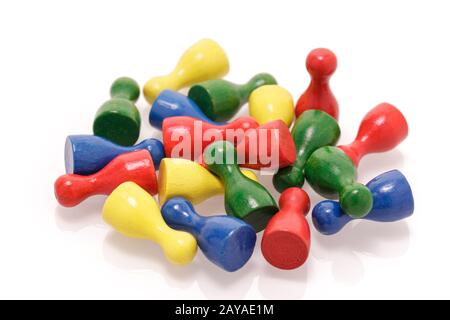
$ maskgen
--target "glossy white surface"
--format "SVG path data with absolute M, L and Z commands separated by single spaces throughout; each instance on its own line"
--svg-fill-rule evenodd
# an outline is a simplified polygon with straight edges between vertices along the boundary
M 448 209 L 448 156 L 450 45 L 448 39 L 450 2 L 446 1 L 314 1 L 241 1 L 237 2 L 185 1 L 42 1 L 1 1 L 0 6 L 0 86 L 2 94 L 1 158 L 0 298 L 234 298 L 448 298 L 450 261 L 448 243 L 450 216 Z M 396 151 L 366 157 L 360 164 L 360 181 L 365 182 L 382 172 L 396 168 L 405 174 L 412 185 L 416 202 L 415 215 L 407 221 L 391 224 L 363 222 L 351 224 L 335 237 L 323 237 L 313 230 L 311 256 L 304 268 L 288 272 L 274 269 L 266 263 L 257 247 L 254 257 L 245 268 L 234 274 L 225 273 L 210 263 L 199 253 L 193 264 L 185 268 L 170 266 L 157 246 L 149 242 L 124 238 L 102 223 L 100 212 L 105 197 L 96 197 L 72 209 L 60 208 L 53 195 L 53 182 L 64 170 L 64 144 L 67 134 L 89 134 L 96 109 L 108 98 L 109 86 L 116 77 L 125 75 L 135 78 L 142 85 L 150 78 L 170 71 L 185 48 L 203 37 L 212 37 L 223 46 L 230 58 L 231 71 L 227 78 L 239 84 L 258 72 L 270 72 L 297 100 L 310 81 L 304 66 L 306 56 L 311 49 L 322 46 L 332 49 L 339 58 L 339 66 L 330 83 L 341 107 L 342 144 L 351 141 L 364 114 L 379 102 L 388 101 L 401 109 L 409 121 L 410 135 Z M 141 138 L 160 135 L 147 123 L 149 107 L 141 96 L 138 103 L 143 121 Z M 224 213 L 222 198 L 217 197 L 197 207 L 200 213 Z M 311 192 L 313 205 L 320 198 Z M 270 185 L 270 177 L 262 177 L 263 183 Z M 240 114 L 248 113 L 246 106 Z

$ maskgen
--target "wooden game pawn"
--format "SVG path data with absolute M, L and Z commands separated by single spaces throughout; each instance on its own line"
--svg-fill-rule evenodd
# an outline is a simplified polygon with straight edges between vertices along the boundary
M 222 216 L 204 217 L 199 215 L 188 200 L 180 197 L 175 197 L 167 201 L 161 209 L 163 217 L 168 225 L 174 229 L 189 232 L 196 238 L 198 245 L 207 258 L 215 264 L 226 271 L 233 272 L 243 267 L 248 261 L 252 255 L 254 250 L 256 239 L 256 234 L 253 228 L 242 220 L 228 216 Z
M 399 170 L 393 170 L 382 174 L 373 179 L 366 185 L 373 195 L 373 209 L 362 219 L 366 220 L 380 222 L 393 222 L 401 220 L 411 216 L 414 211 L 414 200 L 410 185 L 404 175 Z M 343 212 L 338 202 L 327 200 L 321 202 L 314 207 L 312 214 L 312 219 L 315 227 L 321 234 L 328 235 L 332 235 L 337 233 L 348 223 L 355 220 Z
M 241 106 L 247 102 L 250 95 L 254 90 L 264 85 L 273 84 L 277 83 L 275 79 L 272 75 L 265 73 L 261 73 L 256 75 L 245 84 L 241 85 L 238 85 L 225 80 L 210 80 L 195 85 L 190 88 L 188 95 L 202 110 L 209 118 L 215 121 L 228 121 L 237 113 Z
M 363 156 L 371 153 L 384 152 L 388 151 L 394 148 L 404 140 L 408 134 L 408 124 L 401 111 L 394 106 L 388 103 L 381 103 L 368 112 L 363 119 L 360 125 L 357 136 L 351 144 L 343 146 L 339 146 L 352 160 L 356 167 Z
M 159 244 L 163 250 L 166 257 L 172 264 L 183 265 L 190 263 L 196 255 L 197 249 L 197 243 L 194 237 L 190 234 L 182 231 L 178 231 L 171 228 L 166 224 L 156 203 L 152 196 L 139 186 L 132 182 L 125 182 L 116 188 L 107 199 L 104 205 L 102 212 L 103 219 L 116 230 L 125 236 L 140 239 L 150 240 Z
M 73 174 L 67 174 L 59 177 L 55 182 L 54 187 L 55 195 L 59 203 L 63 206 L 72 207 L 78 204 L 87 198 L 94 195 L 109 195 L 117 186 L 126 181 L 132 181 L 136 183 L 152 194 L 157 194 L 157 179 L 152 159 L 148 150 L 139 150 L 141 151 L 132 152 L 120 155 L 112 160 L 109 164 L 95 174 L 84 176 Z
M 309 254 L 310 244 L 310 230 L 309 225 L 305 217 L 309 211 L 310 207 L 310 200 L 308 194 L 303 190 L 299 188 L 289 188 L 282 193 L 279 200 L 280 211 L 274 215 L 268 224 L 264 232 L 262 240 L 261 249 L 264 257 L 270 264 L 278 268 L 287 270 L 298 268 L 304 264 Z
M 204 159 L 206 167 L 219 177 L 223 181 L 225 192 L 225 206 L 227 214 L 241 219 L 253 226 L 256 232 L 262 231 L 266 226 L 271 217 L 278 211 L 277 204 L 269 192 L 260 184 L 242 174 L 237 164 L 237 156 L 235 148 L 230 142 L 224 141 L 219 141 L 211 144 L 207 147 L 204 153 Z
M 117 156 L 126 153 L 141 150 L 147 150 L 151 155 L 155 169 L 159 168 L 160 161 L 165 157 L 163 144 L 159 140 L 151 138 L 144 140 L 135 146 L 126 147 L 118 145 L 103 138 L 92 135 L 71 135 L 66 138 L 65 151 L 65 159 L 66 173 L 71 174 L 89 175 L 99 171 Z
M 135 103 L 139 97 L 140 91 L 139 86 L 133 79 L 124 77 L 118 79 L 112 85 L 110 91 L 111 99 L 103 104 L 97 111 L 93 125 L 93 131 L 96 136 L 102 137 L 117 144 L 125 146 L 131 146 L 139 139 L 141 120 L 140 115 Z
M 304 183 L 304 167 L 311 154 L 316 150 L 321 147 L 335 144 L 339 138 L 340 134 L 340 129 L 336 120 L 323 111 L 317 110 L 308 110 L 303 113 L 296 121 L 291 133 L 296 146 L 296 159 L 294 164 L 281 169 L 273 176 L 273 183 L 275 188 L 281 193 L 288 188 L 293 187 L 302 187 Z
M 251 117 L 241 117 L 225 125 L 214 125 L 192 117 L 171 117 L 164 120 L 162 130 L 163 142 L 165 150 L 165 154 L 169 157 L 181 157 L 187 159 L 194 160 L 199 159 L 205 148 L 212 142 L 219 140 L 227 140 L 231 142 L 235 145 L 241 141 L 246 131 L 250 129 L 254 129 L 258 127 L 258 123 Z M 181 145 L 180 154 L 174 155 L 172 151 L 179 149 Z M 197 146 L 198 150 L 195 149 Z
M 175 68 L 172 72 L 165 76 L 153 78 L 146 83 L 144 87 L 144 96 L 149 103 L 152 103 L 164 89 L 178 90 L 193 84 L 207 80 L 220 78 L 227 74 L 229 70 L 229 62 L 226 54 L 219 44 L 210 39 L 203 39 L 196 43 L 186 50 L 179 60 Z
M 306 60 L 306 67 L 311 77 L 311 81 L 308 87 L 298 100 L 295 111 L 296 117 L 298 117 L 307 110 L 315 109 L 323 111 L 338 120 L 339 115 L 339 105 L 330 88 L 329 82 L 330 78 L 337 68 L 337 59 L 335 55 L 331 50 L 323 48 L 318 48 L 309 53 Z
M 342 208 L 347 214 L 353 218 L 361 218 L 368 214 L 372 208 L 373 199 L 370 190 L 365 186 L 356 182 L 357 174 L 356 168 L 350 158 L 340 149 L 336 147 L 327 146 L 318 149 L 310 156 L 305 166 L 305 175 L 310 185 L 316 192 L 329 199 L 333 199 L 339 197 Z

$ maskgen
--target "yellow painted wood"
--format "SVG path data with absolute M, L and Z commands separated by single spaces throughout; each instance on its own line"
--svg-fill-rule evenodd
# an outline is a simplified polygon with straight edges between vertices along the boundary
M 265 85 L 253 91 L 249 99 L 249 109 L 250 115 L 262 125 L 271 121 L 277 120 L 281 120 L 286 123 L 287 126 L 290 126 L 294 117 L 294 105 L 292 95 L 285 89 L 277 85 Z
M 144 87 L 144 95 L 149 103 L 152 103 L 164 89 L 178 90 L 196 83 L 208 80 L 221 78 L 227 74 L 229 70 L 229 63 L 228 58 L 225 52 L 218 43 L 210 39 L 203 39 L 191 46 L 181 57 L 174 70 L 166 76 L 155 77 L 147 82 Z
M 151 240 L 159 244 L 163 250 L 168 260 L 174 264 L 183 265 L 190 263 L 196 255 L 197 249 L 197 243 L 194 237 L 188 233 L 171 229 L 165 222 L 161 215 L 160 209 L 152 196 L 136 184 L 132 182 L 125 182 L 115 189 L 107 199 L 103 208 L 103 219 L 115 229 L 126 236 L 134 238 Z
M 176 196 L 180 196 L 185 198 L 194 204 L 197 204 L 211 197 L 224 193 L 224 186 L 220 179 L 205 168 L 197 163 L 189 160 L 176 158 L 164 158 L 161 162 L 159 170 L 158 187 L 159 185 L 159 201 L 161 206 L 169 199 Z M 242 169 L 242 173 L 250 179 L 257 181 L 257 176 L 251 171 Z

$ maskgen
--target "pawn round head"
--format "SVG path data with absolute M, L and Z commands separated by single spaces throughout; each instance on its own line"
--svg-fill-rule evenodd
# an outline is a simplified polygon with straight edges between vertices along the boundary
M 251 87 L 252 91 L 262 86 L 267 85 L 276 85 L 277 83 L 276 79 L 270 74 L 268 73 L 259 73 L 250 79 L 248 83 Z
M 197 215 L 191 203 L 186 199 L 182 197 L 175 197 L 168 199 L 161 208 L 161 212 L 163 217 L 165 221 L 170 227 L 178 230 L 182 230 L 193 218 L 193 216 Z
M 308 55 L 306 61 L 306 66 L 308 71 L 312 77 L 319 77 L 317 78 L 326 77 L 330 77 L 335 71 L 337 67 L 337 59 L 335 55 L 331 50 L 324 48 L 319 48 L 311 51 Z
M 140 89 L 138 83 L 134 80 L 130 78 L 126 77 L 121 77 L 114 81 L 111 87 L 110 92 L 111 97 L 116 98 L 114 97 L 126 99 L 131 101 L 136 102 L 139 97 L 140 93 Z
M 352 218 L 343 212 L 339 203 L 335 201 L 326 200 L 317 204 L 314 208 L 312 212 L 312 221 L 317 231 L 324 235 L 332 235 L 338 233 Z
M 369 213 L 372 208 L 373 204 L 373 197 L 371 191 L 365 186 L 359 183 L 355 183 L 344 188 L 344 189 L 340 195 L 340 201 L 342 209 L 351 217 L 356 219 L 365 217 Z
M 63 206 L 67 207 L 71 207 L 75 206 L 81 202 L 86 197 L 82 197 L 79 186 L 76 182 L 80 180 L 78 176 L 74 175 L 63 175 L 56 180 L 54 184 L 54 190 L 55 196 L 59 203 Z
M 273 177 L 273 184 L 276 190 L 281 193 L 288 188 L 295 187 L 302 187 L 304 183 L 305 178 L 304 177 L 303 171 L 294 166 L 289 166 L 279 170 Z

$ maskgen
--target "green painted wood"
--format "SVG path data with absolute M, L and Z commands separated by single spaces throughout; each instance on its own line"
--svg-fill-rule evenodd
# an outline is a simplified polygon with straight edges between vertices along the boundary
M 240 170 L 237 164 L 237 156 L 235 148 L 230 142 L 224 141 L 217 141 L 207 147 L 204 153 L 204 160 L 208 169 L 218 176 L 223 181 L 225 190 L 225 206 L 227 214 L 241 219 L 252 225 L 257 232 L 263 231 L 269 221 L 279 210 L 276 202 L 268 191 L 261 184 L 246 177 Z
M 237 113 L 241 106 L 247 102 L 252 91 L 264 85 L 277 84 L 276 79 L 271 75 L 267 73 L 261 73 L 256 75 L 245 84 L 241 85 L 238 85 L 225 80 L 210 80 L 195 85 L 190 88 L 188 95 L 202 110 L 211 120 L 218 121 L 228 121 Z
M 306 178 L 313 189 L 324 197 L 331 199 L 338 197 L 342 208 L 347 214 L 353 218 L 361 218 L 368 214 L 372 208 L 373 202 L 373 198 L 369 189 L 362 184 L 356 182 L 357 175 L 357 171 L 351 159 L 339 148 L 330 146 L 326 146 L 317 150 L 311 155 L 306 163 L 305 170 L 305 174 Z
M 111 99 L 103 104 L 98 110 L 96 114 L 93 126 L 94 135 L 105 138 L 108 140 L 123 146 L 131 146 L 139 139 L 141 120 L 140 115 L 135 103 L 139 97 L 140 89 L 136 81 L 130 78 L 123 77 L 116 80 L 112 85 L 110 91 Z
M 291 132 L 293 138 L 295 143 L 297 156 L 294 164 L 290 166 L 281 169 L 273 176 L 273 183 L 276 189 L 281 193 L 286 189 L 292 187 L 302 187 L 304 183 L 304 167 L 308 159 L 314 151 L 324 146 L 335 145 L 340 137 L 340 129 L 336 120 L 325 112 L 318 110 L 310 110 L 305 112 L 297 119 Z

